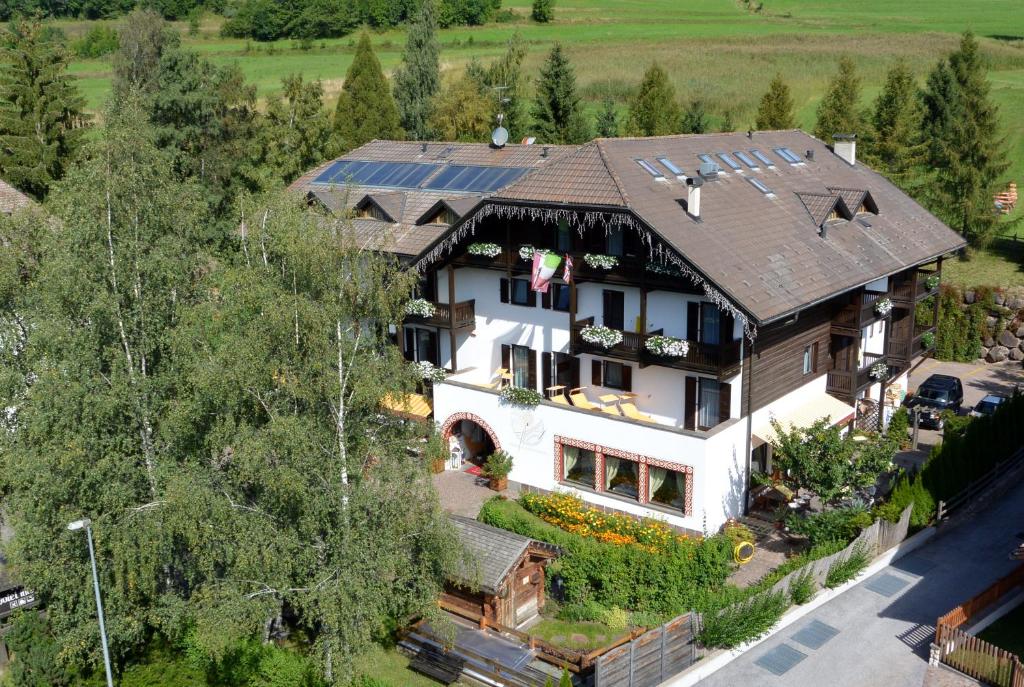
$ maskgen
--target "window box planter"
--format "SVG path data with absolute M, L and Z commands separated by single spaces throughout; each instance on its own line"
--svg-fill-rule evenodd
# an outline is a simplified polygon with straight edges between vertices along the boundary
M 882 298 L 875 303 L 874 310 L 878 315 L 883 317 L 888 315 L 893 310 L 893 304 L 890 298 Z
M 888 374 L 888 365 L 883 362 L 876 362 L 871 366 L 869 374 L 872 378 L 880 380 L 885 378 Z
M 536 249 L 531 245 L 525 245 L 519 248 L 519 258 L 525 261 L 532 261 L 535 253 L 546 254 L 550 252 L 548 249 Z
M 616 330 L 601 325 L 595 326 L 587 326 L 580 330 L 580 336 L 584 341 L 593 345 L 598 345 L 608 349 L 622 343 L 623 339 L 623 332 Z
M 939 286 L 940 282 L 940 276 L 933 274 L 928 277 L 925 281 L 926 290 L 931 291 L 935 289 Z
M 415 298 L 406 303 L 405 310 L 406 315 L 427 318 L 432 317 L 435 313 L 435 306 L 430 302 L 421 298 Z
M 543 399 L 542 395 L 533 389 L 511 386 L 506 386 L 499 393 L 500 398 L 504 401 L 512 405 L 528 407 L 536 407 Z
M 415 364 L 417 369 L 421 376 L 425 381 L 436 382 L 443 382 L 447 375 L 445 368 L 437 367 L 428 361 L 423 361 Z
M 490 258 L 494 258 L 498 256 L 503 252 L 499 244 L 483 242 L 471 243 L 467 248 L 467 253 L 474 256 L 478 256 Z
M 618 257 L 600 254 L 588 254 L 584 254 L 584 261 L 590 268 L 609 270 L 615 268 L 619 263 Z
M 663 357 L 676 358 L 686 357 L 690 345 L 687 341 L 673 337 L 657 335 L 648 338 L 645 342 L 645 347 L 647 351 L 654 355 Z

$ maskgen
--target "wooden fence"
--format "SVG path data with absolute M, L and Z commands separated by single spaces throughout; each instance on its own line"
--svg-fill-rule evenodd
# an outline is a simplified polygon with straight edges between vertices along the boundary
M 696 615 L 687 613 L 674 619 L 664 625 L 647 632 L 628 643 L 606 652 L 596 659 L 594 677 L 594 687 L 654 687 L 670 677 L 686 669 L 697 660 L 695 637 L 697 619 Z
M 986 642 L 960 629 L 964 625 L 978 617 L 1004 596 L 1024 586 L 1024 564 L 977 595 L 949 611 L 937 620 L 935 642 L 932 648 L 932 659 L 946 664 L 972 677 L 1000 687 L 1024 687 L 1024 664 L 1018 656 Z

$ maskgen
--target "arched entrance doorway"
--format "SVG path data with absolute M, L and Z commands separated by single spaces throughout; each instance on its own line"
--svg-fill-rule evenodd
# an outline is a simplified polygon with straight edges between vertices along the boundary
M 471 413 L 456 413 L 449 417 L 442 426 L 441 431 L 442 436 L 447 443 L 454 436 L 462 449 L 464 458 L 477 465 L 482 465 L 485 459 L 490 455 L 501 448 L 500 444 L 492 428 L 478 416 Z

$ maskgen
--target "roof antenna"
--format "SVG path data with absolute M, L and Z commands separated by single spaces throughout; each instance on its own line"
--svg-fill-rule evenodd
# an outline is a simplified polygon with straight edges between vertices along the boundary
M 493 147 L 498 148 L 503 148 L 507 143 L 509 139 L 509 133 L 507 129 L 502 126 L 505 116 L 503 111 L 504 105 L 510 102 L 509 98 L 503 97 L 502 91 L 508 89 L 508 86 L 503 85 L 493 87 L 497 93 L 498 103 L 498 113 L 496 117 L 498 126 L 492 131 L 491 140 Z

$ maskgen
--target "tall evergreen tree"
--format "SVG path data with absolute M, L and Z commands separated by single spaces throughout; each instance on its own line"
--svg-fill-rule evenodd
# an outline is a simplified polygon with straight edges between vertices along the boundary
M 1004 140 L 999 132 L 998 109 L 990 97 L 985 65 L 977 41 L 968 31 L 963 36 L 957 50 L 938 64 L 930 75 L 923 97 L 924 111 L 924 131 L 927 139 L 928 165 L 935 173 L 934 181 L 928 188 L 930 209 L 959 231 L 975 246 L 984 246 L 998 230 L 998 218 L 994 212 L 992 196 L 1000 177 L 1008 167 Z
M 80 148 L 87 119 L 83 113 L 85 102 L 67 71 L 68 56 L 62 46 L 49 36 L 39 21 L 35 19 L 11 22 L 0 44 L 0 176 L 13 185 L 38 199 L 46 196 L 54 182 L 62 178 Z
M 647 69 L 635 98 L 631 104 L 626 128 L 629 135 L 651 136 L 672 134 L 680 132 L 682 114 L 676 99 L 675 89 L 669 81 L 667 74 L 661 66 L 655 63 Z
M 708 128 L 708 122 L 707 115 L 704 103 L 699 97 L 689 102 L 686 108 L 683 115 L 681 126 L 682 133 L 695 134 L 702 134 L 706 132 Z
M 435 36 L 437 25 L 433 0 L 424 0 L 416 19 L 410 26 L 401 64 L 394 74 L 394 94 L 402 128 L 412 140 L 423 140 L 431 138 L 429 124 L 433 100 L 440 88 L 439 58 L 439 46 Z
M 782 74 L 776 74 L 770 83 L 768 89 L 761 99 L 756 117 L 755 125 L 758 130 L 777 130 L 792 129 L 796 127 L 794 112 L 794 103 L 788 86 L 782 78 Z
M 499 113 L 504 115 L 503 126 L 509 131 L 511 140 L 519 140 L 531 130 L 527 109 L 527 92 L 528 80 L 521 68 L 527 52 L 525 41 L 517 31 L 508 41 L 505 53 L 494 62 L 486 66 L 474 61 L 467 66 L 466 75 L 479 83 L 482 91 L 491 99 L 491 122 L 496 122 Z
M 842 57 L 839 62 L 839 69 L 817 109 L 817 118 L 813 134 L 824 142 L 831 142 L 833 134 L 849 134 L 862 135 L 865 131 L 865 120 L 859 104 L 861 93 L 861 78 L 857 75 L 854 62 L 849 57 Z
M 538 138 L 544 143 L 583 143 L 591 138 L 591 128 L 582 107 L 581 97 L 577 94 L 575 73 L 560 44 L 556 43 L 541 69 L 536 98 L 532 113 Z
M 619 135 L 619 124 L 618 115 L 615 102 L 611 97 L 606 97 L 603 101 L 601 110 L 599 111 L 596 122 L 597 135 L 601 137 L 615 137 Z
M 875 102 L 870 137 L 863 149 L 865 158 L 903 188 L 907 189 L 918 176 L 915 169 L 923 162 L 924 148 L 921 138 L 922 113 L 921 104 L 913 76 L 905 62 L 899 61 L 889 70 L 882 90 Z
M 393 139 L 403 137 L 397 107 L 379 61 L 373 51 L 368 33 L 363 32 L 359 40 L 353 61 L 348 70 L 334 115 L 334 128 L 342 150 L 350 150 L 374 139 Z

